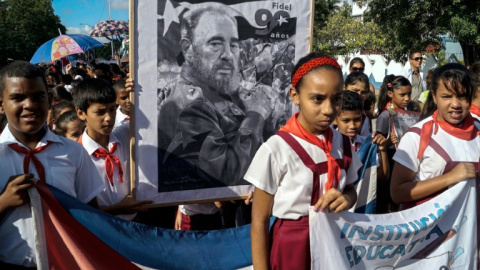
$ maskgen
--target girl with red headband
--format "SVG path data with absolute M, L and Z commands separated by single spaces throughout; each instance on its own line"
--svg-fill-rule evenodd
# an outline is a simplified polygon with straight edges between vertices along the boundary
M 393 200 L 398 203 L 405 203 L 404 208 L 408 208 L 427 201 L 458 182 L 475 178 L 478 167 L 478 163 L 480 156 L 480 139 L 479 122 L 475 120 L 469 112 L 474 93 L 468 69 L 459 64 L 447 64 L 434 71 L 431 93 L 437 108 L 433 115 L 416 124 L 406 133 L 401 141 L 394 158 L 395 163 L 392 175 L 391 192 Z
M 332 123 L 339 113 L 343 94 L 343 76 L 339 65 L 334 59 L 317 53 L 312 53 L 299 60 L 292 73 L 292 86 L 289 93 L 293 103 L 299 107 L 299 112 L 290 118 L 280 131 L 259 148 L 244 178 L 255 186 L 252 216 L 251 235 L 253 264 L 255 269 L 311 269 L 308 217 L 310 206 L 316 211 L 339 212 L 350 208 L 356 203 L 356 193 L 352 183 L 357 179 L 357 172 L 361 164 L 347 137 L 331 128 Z M 269 221 L 271 216 L 277 217 L 270 235 L 269 230 Z

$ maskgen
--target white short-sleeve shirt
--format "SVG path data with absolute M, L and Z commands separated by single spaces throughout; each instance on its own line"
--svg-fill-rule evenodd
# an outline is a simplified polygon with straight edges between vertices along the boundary
M 47 131 L 36 147 L 46 146 L 47 142 L 52 142 L 48 147 L 39 153 L 35 154 L 45 168 L 45 178 L 47 183 L 59 189 L 85 203 L 95 198 L 105 187 L 89 156 L 80 144 L 56 135 L 45 126 Z M 36 266 L 32 218 L 29 205 L 27 204 L 10 210 L 0 222 L 0 261 L 8 263 L 32 267 Z M 8 145 L 14 143 L 26 148 L 11 134 L 8 125 L 0 136 L 0 191 L 4 188 L 10 176 L 24 174 L 23 163 L 25 155 L 12 150 Z M 32 161 L 28 170 L 38 178 L 38 174 Z
M 313 185 L 313 172 L 305 166 L 303 162 L 285 140 L 278 135 L 274 135 L 259 148 L 244 178 L 246 180 L 258 188 L 270 194 L 274 195 L 274 200 L 272 212 L 273 216 L 285 219 L 296 219 L 308 215 Z M 358 179 L 357 172 L 362 165 L 355 151 L 351 148 L 352 156 L 352 161 L 347 172 L 341 169 L 341 177 L 338 190 L 343 191 L 345 185 L 354 183 Z M 327 161 L 327 155 L 319 147 L 308 142 L 296 136 L 292 135 L 300 144 L 312 158 L 315 163 L 318 163 Z M 343 159 L 343 141 L 341 133 L 333 129 L 332 147 L 331 154 L 337 159 Z M 320 174 L 320 195 L 325 192 L 324 187 L 327 181 L 327 173 Z M 323 134 L 318 138 L 323 139 Z
M 120 106 L 117 108 L 115 122 L 114 126 L 115 128 L 120 126 L 124 124 L 124 123 L 128 123 L 130 120 L 129 121 L 129 116 L 125 114 L 121 111 L 121 107 Z
M 397 162 L 411 170 L 416 172 L 414 182 L 430 179 L 443 174 L 447 162 L 429 145 L 426 149 L 421 159 L 417 159 L 420 142 L 420 135 L 414 132 L 407 132 L 402 138 L 393 159 Z M 480 155 L 480 137 L 476 137 L 475 139 L 468 141 L 457 138 L 449 134 L 439 126 L 438 132 L 431 135 L 431 139 L 435 140 L 445 151 L 450 157 L 452 161 L 463 162 L 478 162 Z M 426 122 L 432 120 L 431 116 L 413 126 L 421 129 Z M 480 127 L 477 121 L 476 124 L 477 128 Z
M 124 124 L 119 127 L 114 129 L 110 135 L 109 142 L 109 150 L 113 147 L 113 143 L 117 143 L 117 148 L 113 154 L 118 157 L 122 167 L 123 173 L 123 184 L 120 180 L 118 167 L 114 162 L 113 183 L 113 187 L 110 183 L 107 176 L 105 165 L 105 159 L 92 156 L 93 153 L 98 149 L 103 147 L 91 138 L 87 133 L 87 129 L 85 129 L 81 139 L 82 144 L 92 160 L 106 188 L 96 197 L 100 206 L 108 206 L 116 204 L 123 200 L 130 192 L 130 168 L 129 131 L 129 124 Z M 118 215 L 119 217 L 130 220 L 136 215 Z

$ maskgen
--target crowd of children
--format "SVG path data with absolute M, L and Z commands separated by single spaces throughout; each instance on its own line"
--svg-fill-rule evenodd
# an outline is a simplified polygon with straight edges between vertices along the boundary
M 357 193 L 353 184 L 362 165 L 356 154 L 369 135 L 378 146 L 377 167 L 377 196 L 377 214 L 408 208 L 426 201 L 458 182 L 476 177 L 480 151 L 480 63 L 474 64 L 469 70 L 460 64 L 447 64 L 428 73 L 427 83 L 429 92 L 416 103 L 411 100 L 412 84 L 403 76 L 387 75 L 381 87 L 378 102 L 367 76 L 363 73 L 364 63 L 356 59 L 351 61 L 350 74 L 344 79 L 339 65 L 333 58 L 313 52 L 299 60 L 292 72 L 292 86 L 288 94 L 298 110 L 279 131 L 259 148 L 244 178 L 255 186 L 252 204 L 251 237 L 254 269 L 310 269 L 308 210 L 338 212 L 350 209 L 356 203 Z M 48 183 L 83 202 L 124 219 L 150 223 L 147 219 L 135 215 L 145 210 L 150 201 L 136 201 L 130 195 L 130 176 L 129 123 L 132 106 L 129 100 L 132 84 L 119 69 L 104 64 L 69 67 L 65 81 L 54 67 L 43 68 L 18 60 L 0 70 L 0 109 L 8 120 L 0 134 L 0 191 L 0 268 L 17 267 L 36 267 L 32 219 L 28 203 L 27 189 L 38 183 Z M 218 222 L 185 220 L 184 210 L 169 216 L 171 228 L 182 229 L 200 228 L 211 229 L 233 226 L 225 223 L 227 213 L 216 211 Z M 269 224 L 271 215 L 278 218 L 269 232 Z M 212 207 L 225 208 L 229 203 L 216 202 Z

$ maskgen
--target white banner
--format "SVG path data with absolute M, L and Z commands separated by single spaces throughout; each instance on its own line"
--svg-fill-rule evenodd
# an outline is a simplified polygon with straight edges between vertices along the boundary
M 141 200 L 152 200 L 156 203 L 180 203 L 190 201 L 229 198 L 247 194 L 251 188 L 243 177 L 258 147 L 279 129 L 292 114 L 293 107 L 288 95 L 290 84 L 291 70 L 299 58 L 307 54 L 310 48 L 312 1 L 280 0 L 276 1 L 254 0 L 205 1 L 191 0 L 169 0 L 143 1 L 135 0 L 134 5 L 135 17 L 134 42 L 136 85 L 135 99 L 136 161 L 137 198 Z
M 339 214 L 310 211 L 310 232 L 312 263 L 312 269 L 419 269 L 423 270 L 476 269 L 477 259 L 477 238 L 476 191 L 474 179 L 462 182 L 451 188 L 429 201 L 410 209 L 395 213 L 379 215 L 366 215 L 343 212 Z

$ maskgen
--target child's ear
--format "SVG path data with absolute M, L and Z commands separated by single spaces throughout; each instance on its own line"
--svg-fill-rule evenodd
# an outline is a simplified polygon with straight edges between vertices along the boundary
M 387 91 L 387 93 L 388 97 L 393 98 L 393 91 L 389 91 L 391 90 Z
M 299 105 L 299 94 L 295 88 L 291 87 L 289 90 L 289 94 L 291 99 L 293 103 L 297 106 Z
M 337 126 L 338 126 L 337 122 L 337 118 L 335 118 L 333 122 L 334 125 Z M 337 117 L 338 117 L 338 116 L 337 115 Z
M 76 108 L 77 115 L 82 121 L 86 121 L 86 112 L 85 112 L 82 110 L 78 108 Z

